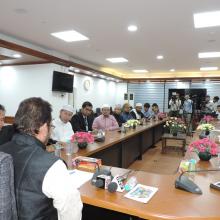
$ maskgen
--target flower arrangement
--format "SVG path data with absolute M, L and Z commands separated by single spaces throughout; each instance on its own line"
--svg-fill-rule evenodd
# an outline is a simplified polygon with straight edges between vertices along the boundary
M 201 123 L 208 123 L 214 120 L 214 118 L 213 117 L 209 115 L 206 115 L 202 118 Z
M 160 114 L 159 112 L 157 116 L 158 118 L 158 119 L 162 120 L 167 117 L 166 113 L 160 112 Z
M 79 148 L 81 148 L 82 149 L 87 147 L 88 143 L 93 143 L 94 141 L 94 137 L 91 133 L 83 132 L 76 132 L 76 133 L 72 135 L 71 140 L 71 142 L 76 143 L 78 144 Z
M 127 121 L 124 126 L 127 127 L 135 127 L 140 124 L 140 121 L 133 119 L 131 119 Z
M 215 128 L 212 124 L 206 123 L 202 124 L 200 124 L 197 128 L 197 130 L 208 131 L 214 130 Z
M 177 134 L 179 132 L 185 132 L 186 128 L 186 127 L 184 123 L 180 118 L 175 117 L 171 117 L 166 121 L 166 125 L 165 123 L 164 128 L 168 128 L 169 132 L 172 134 Z
M 217 155 L 218 151 L 218 145 L 214 142 L 208 138 L 204 138 L 204 139 L 197 140 L 193 142 L 189 145 L 189 150 L 192 152 L 196 152 L 197 154 L 202 153 L 208 153 L 212 155 Z

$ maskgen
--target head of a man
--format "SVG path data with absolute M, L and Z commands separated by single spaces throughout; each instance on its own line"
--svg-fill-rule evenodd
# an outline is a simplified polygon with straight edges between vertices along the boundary
M 156 113 L 159 111 L 159 108 L 157 104 L 155 103 L 153 103 L 152 106 L 152 111 Z
M 206 95 L 205 100 L 207 102 L 211 101 L 210 100 L 210 96 L 208 95 Z
M 108 117 L 110 114 L 110 106 L 108 104 L 104 104 L 102 107 L 102 113 L 104 117 Z
M 190 98 L 189 95 L 185 95 L 185 100 L 188 100 Z
M 4 125 L 5 114 L 5 110 L 4 106 L 0 104 L 0 131 Z
M 145 103 L 144 106 L 144 111 L 147 112 L 149 110 L 150 106 L 150 104 L 149 103 Z
M 83 103 L 82 106 L 81 112 L 84 116 L 88 116 L 91 115 L 93 106 L 90 102 L 87 101 Z
M 64 105 L 60 111 L 60 118 L 63 123 L 68 123 L 71 119 L 73 115 L 73 111 L 74 111 L 72 106 L 70 105 Z
M 130 112 L 130 105 L 127 103 L 126 102 L 123 106 L 123 112 L 128 113 Z
M 136 103 L 135 108 L 137 112 L 141 112 L 142 110 L 142 104 L 140 103 Z
M 214 104 L 215 103 L 219 101 L 219 97 L 217 96 L 216 95 L 213 99 Z
M 115 106 L 114 111 L 115 114 L 120 115 L 121 113 L 121 104 L 120 106 L 119 104 Z
M 21 102 L 19 106 L 15 116 L 15 120 L 14 124 L 16 129 L 19 133 L 22 133 L 30 135 L 35 137 L 40 141 L 45 144 L 46 144 L 50 136 L 50 129 L 52 117 L 51 115 L 52 109 L 50 104 L 46 101 L 40 98 L 34 97 L 32 98 L 28 98 Z

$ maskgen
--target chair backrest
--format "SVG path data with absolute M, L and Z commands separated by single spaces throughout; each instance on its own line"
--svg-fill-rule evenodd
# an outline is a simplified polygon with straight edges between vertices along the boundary
M 13 160 L 11 156 L 11 155 L 1 152 L 0 153 L 0 219 L 3 220 L 16 220 L 18 219 L 17 215 L 16 202 L 14 188 L 14 171 Z

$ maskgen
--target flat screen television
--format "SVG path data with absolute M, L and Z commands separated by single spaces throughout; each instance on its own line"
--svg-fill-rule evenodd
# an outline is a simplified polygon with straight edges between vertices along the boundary
M 63 92 L 72 93 L 73 91 L 73 82 L 74 76 L 69 74 L 64 73 L 62 72 L 54 71 L 53 73 L 52 90 L 52 91 L 56 91 Z

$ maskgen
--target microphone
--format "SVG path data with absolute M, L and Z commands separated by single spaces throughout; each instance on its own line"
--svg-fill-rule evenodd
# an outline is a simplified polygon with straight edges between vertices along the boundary
M 116 182 L 112 182 L 108 184 L 108 191 L 111 193 L 116 192 L 118 187 L 117 183 Z
M 220 169 L 211 169 L 203 170 L 205 169 L 202 169 L 198 170 L 194 170 L 188 171 L 190 170 L 182 172 L 180 176 L 175 180 L 175 187 L 178 189 L 184 190 L 195 194 L 202 194 L 202 190 L 200 189 L 198 185 L 197 185 L 187 177 L 183 175 L 186 173 L 201 172 L 209 172 L 220 171 Z

